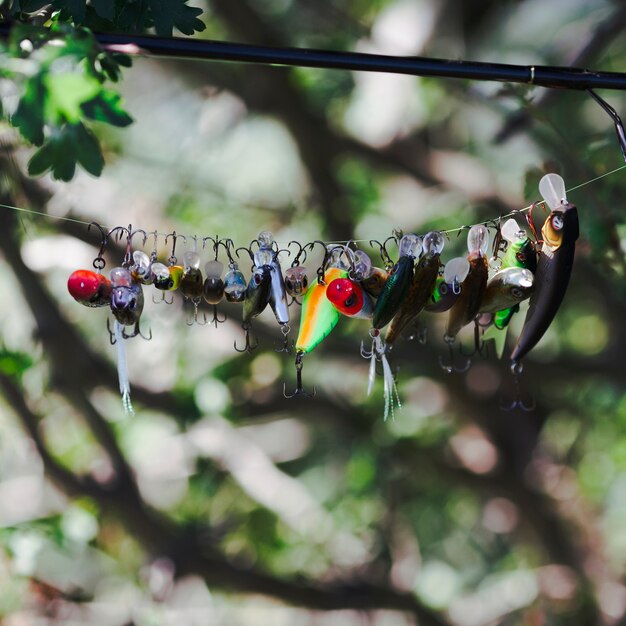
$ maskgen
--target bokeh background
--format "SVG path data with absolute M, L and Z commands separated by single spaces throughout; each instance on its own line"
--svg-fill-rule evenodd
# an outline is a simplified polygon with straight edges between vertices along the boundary
M 81 307 L 66 293 L 66 278 L 73 269 L 90 267 L 100 240 L 81 223 L 2 210 L 0 214 L 0 384 L 0 616 L 3 624 L 204 625 L 521 625 L 622 624 L 626 613 L 626 370 L 624 169 L 569 193 L 582 221 L 574 272 L 565 303 L 544 339 L 527 360 L 522 386 L 537 402 L 533 412 L 499 410 L 514 392 L 506 362 L 479 358 L 465 374 L 446 375 L 439 366 L 443 318 L 424 315 L 429 342 L 401 341 L 392 353 L 403 405 L 394 420 L 382 421 L 382 382 L 366 397 L 368 364 L 358 352 L 368 324 L 347 318 L 305 362 L 304 386 L 317 388 L 316 398 L 286 400 L 282 388 L 294 385 L 293 358 L 273 351 L 281 337 L 270 311 L 254 324 L 261 346 L 253 355 L 234 353 L 233 342 L 242 340 L 240 307 L 219 305 L 229 320 L 218 327 L 188 325 L 190 310 L 179 298 L 170 306 L 154 303 L 148 287 L 143 321 L 154 337 L 126 342 L 136 415 L 124 415 L 118 392 L 115 357 L 105 326 L 106 311 Z M 29 150 L 16 143 L 14 132 L 3 127 L 1 202 L 82 221 L 233 238 L 240 246 L 269 229 L 279 242 L 386 238 L 394 228 L 421 233 L 489 220 L 537 200 L 537 181 L 545 171 L 558 171 L 572 189 L 623 165 L 611 120 L 586 93 L 373 74 L 137 57 L 120 86 L 135 124 L 124 130 L 97 128 L 108 162 L 100 179 L 80 174 L 69 184 L 25 177 Z M 624 70 L 626 11 L 620 3 L 603 0 L 504 1 L 446 0 L 212 0 L 203 6 L 206 38 L 394 54 Z M 463 253 L 465 241 L 451 236 L 443 258 Z M 107 250 L 107 270 L 121 262 L 122 248 Z M 626 109 L 620 93 L 603 93 L 619 112 Z M 170 253 L 159 240 L 161 260 Z

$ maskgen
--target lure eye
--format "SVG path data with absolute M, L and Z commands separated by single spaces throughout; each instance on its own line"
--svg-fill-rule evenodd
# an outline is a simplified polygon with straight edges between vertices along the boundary
M 564 223 L 563 217 L 560 215 L 554 215 L 552 219 L 552 225 L 554 229 L 558 231 L 562 230 Z
M 344 306 L 348 307 L 352 307 L 355 303 L 356 299 L 356 295 L 352 294 L 345 300 L 344 305 Z
M 522 290 L 516 287 L 511 290 L 511 294 L 516 298 L 522 298 L 523 296 Z
M 261 278 L 260 274 L 256 273 L 253 276 L 255 284 L 258 286 L 261 282 Z
M 128 307 L 130 310 L 134 310 L 136 308 L 137 302 L 135 298 L 132 298 L 129 302 Z
M 517 260 L 523 263 L 526 262 L 526 254 L 522 252 L 520 252 L 516 254 L 516 256 Z

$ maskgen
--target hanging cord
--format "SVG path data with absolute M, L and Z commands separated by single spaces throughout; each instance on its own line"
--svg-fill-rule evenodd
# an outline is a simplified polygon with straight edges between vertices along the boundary
M 0 203 L 0 208 L 30 214 L 35 216 L 49 219 L 69 222 L 89 226 L 95 223 L 78 219 L 59 216 L 54 216 L 43 212 L 21 207 Z M 578 190 L 625 169 L 626 169 L 626 164 L 579 184 L 566 190 L 568 194 Z M 517 216 L 528 212 L 535 206 L 539 206 L 545 203 L 541 201 L 532 204 L 520 209 L 516 209 L 506 214 L 499 216 L 495 219 L 504 219 Z M 334 241 L 322 242 L 327 245 L 346 245 L 351 242 L 358 243 L 370 242 L 369 238 L 361 240 L 351 239 L 352 240 Z M 460 227 L 438 231 L 444 234 L 451 234 L 466 230 L 471 226 L 465 225 Z M 494 223 L 494 219 L 490 219 L 475 224 L 488 226 Z M 172 236 L 172 233 L 163 233 L 155 231 L 151 231 L 152 234 L 156 233 L 158 237 Z M 625 138 L 624 150 L 626 150 L 626 134 L 617 115 L 613 110 L 619 121 L 621 130 Z M 112 230 L 106 226 L 100 225 L 104 230 Z M 181 239 L 185 237 L 184 235 L 180 235 Z M 188 237 L 194 237 L 191 235 L 185 235 Z

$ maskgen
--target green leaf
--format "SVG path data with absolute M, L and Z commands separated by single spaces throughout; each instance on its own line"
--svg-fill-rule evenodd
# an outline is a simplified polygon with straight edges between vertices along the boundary
M 73 130 L 77 159 L 81 166 L 89 173 L 95 176 L 99 176 L 102 172 L 104 165 L 104 160 L 99 143 L 95 135 L 82 124 L 78 124 Z
M 123 2 L 119 13 L 117 17 L 117 25 L 122 31 L 129 32 L 141 32 L 145 29 L 148 12 L 147 0 L 137 0 L 134 2 Z
M 91 0 L 91 3 L 94 8 L 96 12 L 101 18 L 111 21 L 113 21 L 115 17 L 115 0 Z
M 67 19 L 71 18 L 75 22 L 80 24 L 84 21 L 86 12 L 86 0 L 53 0 L 52 5 L 55 8 L 61 11 L 61 15 L 63 19 Z
M 81 108 L 82 103 L 93 99 L 102 88 L 97 80 L 87 75 L 76 73 L 64 73 L 62 74 L 46 74 L 44 82 L 48 90 L 46 104 L 46 117 L 52 121 L 67 121 L 71 123 L 78 123 L 82 118 L 83 114 Z
M 95 135 L 82 124 L 66 124 L 58 131 L 33 155 L 28 164 L 29 175 L 34 176 L 41 175 L 50 170 L 54 178 L 69 181 L 74 176 L 76 165 L 80 164 L 86 171 L 95 176 L 99 176 L 104 166 L 104 160 L 99 143 Z
M 119 127 L 125 127 L 131 124 L 133 120 L 121 106 L 122 100 L 118 93 L 112 91 L 103 89 L 97 96 L 88 102 L 84 102 L 81 106 L 82 111 L 87 118 L 98 121 L 104 122 Z
M 206 29 L 205 24 L 196 17 L 203 12 L 200 8 L 187 6 L 187 0 L 148 0 L 157 35 L 162 36 L 171 36 L 173 31 L 174 26 L 181 32 L 187 35 L 192 35 L 195 31 L 200 32 Z
M 24 138 L 35 145 L 41 145 L 44 140 L 44 107 L 46 91 L 40 76 L 36 76 L 28 81 L 23 95 L 19 102 L 17 109 L 11 118 L 11 124 L 18 129 Z
M 28 354 L 19 352 L 15 352 L 2 348 L 0 351 L 0 371 L 6 375 L 15 377 L 19 380 L 28 369 L 32 367 L 33 363 L 33 359 Z

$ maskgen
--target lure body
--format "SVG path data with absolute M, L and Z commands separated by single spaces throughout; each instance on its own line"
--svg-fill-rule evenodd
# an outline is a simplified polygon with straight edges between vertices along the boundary
M 200 257 L 198 253 L 194 251 L 190 251 L 184 253 L 184 270 L 180 279 L 179 288 L 184 297 L 198 303 L 203 295 L 203 288 L 204 282 L 200 266 Z
M 337 278 L 328 284 L 326 291 L 326 296 L 339 312 L 349 317 L 365 319 L 371 319 L 373 312 L 373 307 L 372 302 L 359 283 L 348 278 Z
M 269 266 L 261 266 L 254 270 L 245 292 L 245 296 L 243 308 L 243 322 L 248 323 L 263 312 L 269 303 L 271 288 L 271 274 Z
M 488 265 L 486 257 L 481 256 L 469 260 L 470 264 L 470 269 L 469 273 L 461 287 L 461 292 L 456 301 L 450 310 L 446 330 L 447 337 L 455 337 L 463 327 L 473 321 L 479 311 L 480 305 L 486 288 L 488 276 Z
M 473 321 L 479 311 L 480 305 L 486 288 L 488 277 L 488 264 L 486 254 L 489 241 L 488 230 L 482 225 L 475 225 L 468 232 L 468 246 L 469 254 L 467 258 L 469 262 L 469 272 L 461 285 L 460 294 L 457 300 L 450 310 L 447 323 L 445 337 L 447 341 L 453 340 L 463 327 Z
M 337 309 L 326 296 L 326 291 L 329 284 L 337 278 L 347 278 L 348 272 L 343 269 L 331 267 L 324 274 L 324 285 L 316 281 L 303 296 L 299 332 L 296 344 L 296 352 L 308 353 L 313 350 L 334 328 L 338 322 L 341 315 Z
M 437 277 L 435 283 L 430 300 L 425 306 L 424 309 L 429 312 L 436 313 L 440 313 L 448 311 L 453 306 L 460 295 L 460 291 L 455 293 L 451 285 L 446 282 L 443 277 Z
M 70 294 L 77 301 L 85 306 L 95 308 L 109 305 L 111 297 L 112 285 L 110 281 L 103 275 L 89 270 L 77 270 L 72 273 L 68 279 L 67 287 Z
M 308 282 L 307 269 L 303 266 L 295 266 L 287 269 L 285 273 L 285 286 L 287 293 L 293 297 L 303 295 L 308 290 Z
M 163 263 L 152 263 L 151 272 L 153 279 L 153 283 L 156 288 L 162 291 L 173 291 L 178 289 L 184 269 L 183 267 L 178 265 L 166 266 Z
M 112 312 L 118 322 L 124 326 L 132 326 L 137 324 L 140 318 L 144 304 L 144 297 L 142 288 L 140 283 L 133 279 L 129 271 L 124 268 L 114 268 L 111 272 L 111 282 L 113 286 L 110 304 Z
M 152 284 L 153 280 L 151 268 L 151 261 L 149 256 L 144 252 L 140 250 L 134 251 L 132 256 L 133 262 L 130 268 L 133 278 L 144 285 Z
M 479 313 L 494 313 L 507 310 L 514 307 L 524 300 L 530 297 L 532 291 L 534 280 L 533 274 L 529 270 L 515 267 L 509 267 L 499 271 L 488 281 L 480 307 Z
M 530 298 L 530 304 L 520 336 L 511 356 L 512 365 L 515 367 L 543 336 L 556 315 L 567 289 L 572 270 L 575 250 L 575 243 L 579 235 L 579 224 L 576 206 L 569 204 L 554 208 L 542 228 L 543 245 L 538 258 L 534 290 Z
M 423 244 L 424 253 L 420 258 L 414 269 L 413 277 L 405 297 L 386 334 L 386 343 L 393 343 L 407 325 L 411 323 L 419 314 L 427 303 L 434 290 L 440 267 L 440 256 L 444 243 L 443 236 L 437 232 L 431 232 L 424 237 Z
M 364 290 L 372 297 L 378 298 L 383 290 L 386 283 L 389 277 L 389 273 L 381 268 L 372 267 L 369 276 L 361 281 L 361 284 Z
M 380 329 L 390 322 L 399 309 L 405 298 L 413 277 L 414 259 L 419 256 L 422 246 L 421 239 L 415 235 L 411 234 L 403 236 L 399 245 L 400 257 L 392 269 L 388 278 L 376 302 L 372 320 L 373 329 Z
M 210 261 L 205 264 L 205 270 L 206 278 L 203 287 L 203 295 L 206 302 L 213 305 L 218 304 L 223 299 L 224 295 L 225 284 L 221 276 L 223 269 L 223 264 L 216 260 L 214 261 Z
M 280 265 L 276 257 L 270 265 L 270 282 L 271 286 L 270 293 L 270 305 L 279 324 L 282 325 L 289 323 L 289 313 L 285 283 Z
M 224 278 L 224 291 L 225 297 L 228 302 L 241 302 L 245 300 L 247 287 L 244 275 L 237 267 L 233 265 L 226 274 Z

